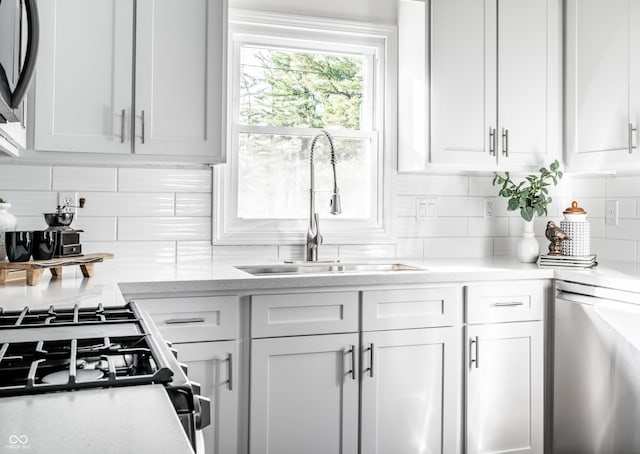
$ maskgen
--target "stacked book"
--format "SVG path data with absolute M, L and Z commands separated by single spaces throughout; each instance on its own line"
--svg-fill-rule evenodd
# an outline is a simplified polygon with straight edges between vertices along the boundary
M 549 255 L 548 255 L 540 255 L 537 262 L 539 266 L 545 267 L 558 267 L 581 268 L 589 268 L 597 265 L 596 255 L 580 256 Z

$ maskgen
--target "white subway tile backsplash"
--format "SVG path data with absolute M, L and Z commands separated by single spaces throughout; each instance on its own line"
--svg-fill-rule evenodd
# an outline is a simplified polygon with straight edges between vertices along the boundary
M 467 218 L 441 218 L 427 219 L 422 221 L 418 221 L 414 218 L 399 218 L 397 221 L 397 233 L 398 237 L 425 237 L 456 236 L 463 237 L 468 235 Z
M 223 245 L 225 246 L 214 245 L 212 248 L 212 255 L 214 260 L 223 260 L 236 259 L 238 264 L 248 261 L 264 260 L 269 262 L 278 261 L 278 246 L 274 245 L 259 245 L 255 246 L 237 245 Z
M 116 241 L 116 225 L 117 221 L 115 217 L 91 217 L 81 216 L 74 220 L 72 225 L 76 229 L 81 229 L 85 231 L 81 235 L 81 242 L 88 241 Z
M 146 169 L 120 168 L 118 171 L 118 190 L 125 192 L 211 192 L 212 184 L 212 173 L 211 169 Z
M 175 241 L 131 241 L 103 242 L 83 241 L 83 253 L 113 253 L 115 263 L 119 260 L 131 260 L 149 262 L 172 263 L 176 261 L 176 245 Z
M 424 240 L 421 238 L 398 238 L 396 248 L 396 255 L 398 259 L 407 258 L 422 258 L 424 254 L 423 247 L 424 249 Z
M 26 231 L 41 230 L 45 230 L 49 226 L 47 226 L 43 216 L 16 216 L 17 225 L 16 230 Z
M 439 197 L 437 200 L 437 214 L 441 217 L 459 217 L 482 216 L 483 208 L 483 202 L 484 198 L 474 197 Z
M 606 178 L 606 197 L 610 198 L 617 197 L 640 197 L 640 176 L 616 176 Z
M 618 225 L 605 225 L 605 239 L 631 240 L 640 240 L 640 220 L 634 219 L 635 220 L 620 219 Z
M 499 218 L 497 217 L 484 219 L 476 217 L 467 217 L 469 235 L 476 237 L 493 237 L 497 236 L 501 237 L 505 237 L 509 235 L 509 219 L 503 217 Z
M 425 257 L 430 258 L 472 258 L 489 257 L 493 255 L 493 238 L 473 238 L 469 237 L 461 238 L 446 238 L 429 238 L 425 239 Z
M 117 168 L 111 168 L 72 167 L 53 167 L 52 189 L 55 191 L 117 191 Z
M 198 218 L 194 217 L 120 217 L 118 220 L 118 241 L 146 241 L 169 240 L 177 241 L 184 240 L 211 240 L 211 219 L 203 217 Z
M 396 249 L 395 244 L 383 244 L 379 245 L 373 244 L 368 244 L 364 245 L 341 245 L 338 247 L 339 251 L 339 257 L 341 261 L 370 260 L 378 260 L 382 259 L 395 258 L 396 254 Z
M 175 195 L 175 212 L 176 216 L 211 216 L 212 206 L 212 198 L 211 193 L 179 193 Z
M 33 216 L 42 216 L 42 213 L 48 212 L 55 212 L 57 204 L 57 194 L 52 192 L 34 191 L 2 191 L 0 194 L 1 197 L 11 204 L 9 212 L 16 216 L 20 215 Z
M 591 238 L 591 250 L 593 254 L 596 254 L 598 259 L 604 259 L 626 261 L 636 261 L 637 246 L 637 242 L 626 240 L 607 239 Z
M 493 176 L 483 176 L 481 177 L 469 177 L 469 195 L 476 196 L 486 197 L 493 196 L 497 196 L 499 192 L 500 187 L 492 185 Z
M 175 211 L 175 199 L 173 193 L 127 193 L 105 192 L 88 192 L 79 194 L 87 199 L 85 207 L 78 212 L 82 216 L 173 216 Z
M 399 195 L 425 195 L 436 196 L 440 195 L 447 196 L 454 196 L 459 195 L 464 196 L 468 195 L 469 177 L 458 175 L 441 175 L 403 174 L 398 176 L 397 191 Z
M 602 197 L 606 194 L 607 182 L 607 177 L 602 176 L 592 177 L 585 177 L 573 176 L 570 184 L 571 190 L 566 195 L 566 199 L 579 200 L 579 198 L 598 197 Z
M 29 166 L 4 164 L 0 164 L 0 197 L 6 199 L 5 194 L 7 190 L 15 191 L 22 190 L 42 190 L 47 191 L 51 189 L 51 167 L 47 166 Z
M 495 238 L 494 237 L 493 254 L 495 256 L 516 257 L 517 243 L 519 239 L 518 237 L 499 237 Z M 542 254 L 546 249 L 541 249 L 540 250 Z
M 211 242 L 209 241 L 177 241 L 177 262 L 198 261 L 210 261 L 212 257 Z

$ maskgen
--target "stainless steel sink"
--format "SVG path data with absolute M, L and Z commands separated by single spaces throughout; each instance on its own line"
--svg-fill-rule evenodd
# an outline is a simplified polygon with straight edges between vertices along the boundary
M 341 263 L 337 262 L 325 263 L 312 263 L 277 264 L 271 265 L 239 266 L 234 267 L 240 270 L 256 276 L 269 275 L 294 275 L 317 274 L 352 273 L 385 272 L 416 271 L 424 271 L 423 268 L 397 263 Z

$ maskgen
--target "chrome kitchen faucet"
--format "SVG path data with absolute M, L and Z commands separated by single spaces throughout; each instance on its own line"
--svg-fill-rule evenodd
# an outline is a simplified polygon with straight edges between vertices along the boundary
M 326 130 L 323 130 L 313 137 L 310 148 L 310 187 L 309 191 L 310 197 L 310 208 L 309 225 L 307 233 L 306 250 L 306 261 L 318 261 L 318 250 L 319 246 L 323 241 L 319 228 L 319 216 L 315 209 L 315 191 L 314 150 L 319 138 L 323 136 L 327 138 L 330 148 L 331 157 L 330 161 L 333 169 L 333 182 L 334 184 L 332 196 L 330 202 L 330 213 L 336 215 L 341 213 L 341 207 L 339 191 L 337 184 L 336 173 L 336 159 L 333 138 Z

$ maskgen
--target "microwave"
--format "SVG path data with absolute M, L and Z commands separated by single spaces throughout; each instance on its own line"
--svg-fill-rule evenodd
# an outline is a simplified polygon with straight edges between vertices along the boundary
M 24 146 L 24 133 L 25 122 L 24 99 L 35 69 L 39 37 L 39 27 L 36 0 L 0 0 L 0 150 L 10 154 L 17 155 L 18 149 Z

